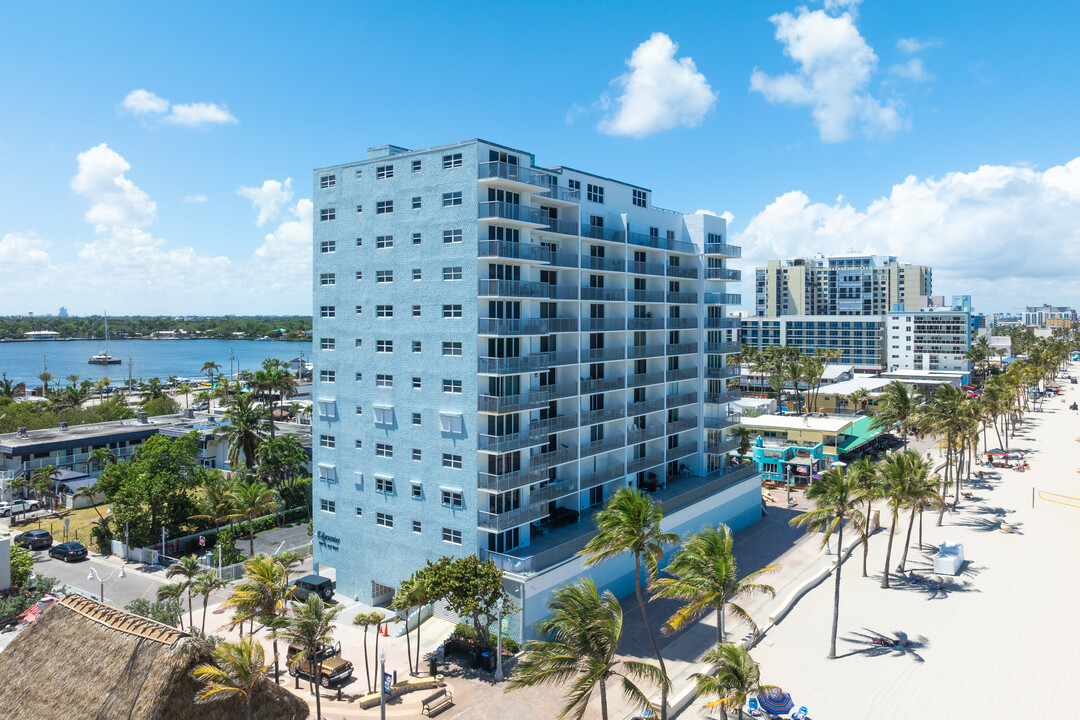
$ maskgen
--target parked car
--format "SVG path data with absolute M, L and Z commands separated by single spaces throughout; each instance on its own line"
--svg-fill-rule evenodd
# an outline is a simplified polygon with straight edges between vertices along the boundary
M 312 594 L 316 594 L 325 601 L 330 601 L 333 597 L 336 585 L 334 581 L 329 578 L 316 575 L 307 575 L 296 580 L 291 583 L 295 599 L 303 603 Z
M 13 513 L 22 514 L 38 510 L 41 506 L 37 500 L 32 499 L 28 500 L 16 500 L 12 502 L 4 501 L 0 503 L 0 516 L 7 516 Z
M 80 543 L 72 541 L 64 543 L 51 547 L 48 553 L 50 557 L 59 559 L 65 562 L 69 562 L 86 559 L 88 555 L 88 549 Z
M 326 645 L 319 648 L 314 658 L 304 656 L 303 648 L 290 644 L 287 651 L 287 659 L 290 675 L 311 679 L 317 677 L 322 687 L 329 687 L 333 683 L 341 682 L 350 677 L 353 671 L 353 666 L 351 662 L 341 657 L 341 647 L 339 643 L 335 645 Z M 294 661 L 298 654 L 302 656 L 299 660 Z
M 16 536 L 14 540 L 16 544 L 32 550 L 48 548 L 52 545 L 53 539 L 51 535 L 48 531 L 40 529 L 35 529 L 27 531 Z

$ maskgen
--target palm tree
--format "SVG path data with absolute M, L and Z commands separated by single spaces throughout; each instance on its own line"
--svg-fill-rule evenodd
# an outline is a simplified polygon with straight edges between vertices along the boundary
M 179 582 L 160 586 L 156 589 L 156 598 L 158 602 L 175 601 L 181 609 L 177 614 L 177 618 L 180 630 L 184 629 L 182 617 L 182 607 L 180 603 L 186 588 L 184 582 Z
M 205 361 L 199 373 L 206 375 L 211 386 L 212 387 L 214 383 L 214 375 L 221 370 L 221 366 L 213 361 Z
M 585 557 L 583 567 L 590 567 L 628 552 L 633 555 L 635 566 L 635 591 L 643 621 L 663 676 L 667 678 L 666 668 L 653 631 L 649 623 L 642 588 L 642 565 L 644 561 L 647 579 L 651 581 L 657 577 L 665 546 L 677 544 L 679 540 L 678 534 L 661 531 L 662 506 L 653 503 L 651 497 L 630 487 L 622 486 L 612 495 L 605 507 L 593 516 L 599 532 L 578 555 Z M 661 685 L 661 720 L 667 720 L 667 682 Z
M 925 484 L 929 463 L 918 453 L 912 450 L 903 450 L 887 455 L 879 470 L 882 483 L 881 496 L 887 501 L 891 518 L 883 576 L 881 587 L 886 589 L 890 588 L 889 579 L 889 568 L 895 530 L 901 509 L 908 505 L 909 498 L 923 491 L 915 488 L 916 482 L 912 478 L 921 476 L 920 483 Z M 910 543 L 910 526 L 906 544 Z
M 227 483 L 221 471 L 215 469 L 208 477 L 203 489 L 203 495 L 198 504 L 202 512 L 198 515 L 192 516 L 192 519 L 200 519 L 209 521 L 215 528 L 219 528 L 227 520 L 232 527 L 232 522 L 241 516 L 236 512 L 234 498 Z
M 834 604 L 829 659 L 836 659 L 836 640 L 838 628 L 842 562 L 844 558 L 843 531 L 846 523 L 850 523 L 862 542 L 868 542 L 862 527 L 865 520 L 859 508 L 863 498 L 855 475 L 845 467 L 834 466 L 808 487 L 807 498 L 813 501 L 816 508 L 793 518 L 790 525 L 797 527 L 804 526 L 810 531 L 824 531 L 822 547 L 826 546 L 835 531 L 837 535 L 836 550 L 837 561 L 834 594 Z
M 80 379 L 80 376 L 76 374 L 69 374 L 66 378 L 70 383 L 72 388 L 76 387 Z
M 758 664 L 741 644 L 731 643 L 722 643 L 706 652 L 702 660 L 712 666 L 709 674 L 697 673 L 691 676 L 695 679 L 697 694 L 704 697 L 714 696 L 718 698 L 704 705 L 706 709 L 718 708 L 721 712 L 721 717 L 726 720 L 729 709 L 734 709 L 739 719 L 743 717 L 743 708 L 749 697 L 756 694 L 765 687 L 760 685 L 760 670 Z
M 250 547 L 249 556 L 254 556 L 254 533 L 253 523 L 255 518 L 269 512 L 273 512 L 277 506 L 277 494 L 264 482 L 257 480 L 244 481 L 240 480 L 234 485 L 230 492 L 237 515 L 247 520 L 248 524 Z
M 53 375 L 47 371 L 40 373 L 37 377 L 43 384 L 43 396 L 48 394 L 48 383 L 54 379 Z
M 203 664 L 193 670 L 193 677 L 203 683 L 205 687 L 196 697 L 196 703 L 205 703 L 238 695 L 245 697 L 245 719 L 251 720 L 251 697 L 260 685 L 266 682 L 265 675 L 269 668 L 265 661 L 262 645 L 249 639 L 242 639 L 237 643 L 223 642 L 214 649 L 215 664 Z
M 251 469 L 254 465 L 257 450 L 264 437 L 263 425 L 269 418 L 268 409 L 253 402 L 249 394 L 241 394 L 236 396 L 224 414 L 224 420 L 227 424 L 223 425 L 216 430 L 217 434 L 224 435 L 229 445 L 228 459 L 231 467 L 236 468 L 242 451 L 246 468 Z
M 222 606 L 236 609 L 239 613 L 230 624 L 235 627 L 247 620 L 253 620 L 257 618 L 264 627 L 276 625 L 275 620 L 285 616 L 288 602 L 294 599 L 294 590 L 289 584 L 289 571 L 287 565 L 268 555 L 264 554 L 247 559 L 244 564 L 244 578 L 233 590 L 231 595 Z M 276 680 L 280 675 L 278 662 L 279 656 L 276 636 L 272 636 Z
M 556 718 L 582 718 L 595 691 L 599 696 L 602 720 L 608 720 L 607 685 L 608 680 L 620 682 L 623 695 L 635 705 L 652 708 L 652 704 L 637 683 L 645 680 L 666 689 L 669 683 L 665 672 L 650 663 L 617 659 L 616 654 L 623 627 L 623 613 L 619 602 L 610 591 L 599 594 L 591 578 L 587 578 L 557 589 L 548 605 L 551 615 L 539 624 L 539 636 L 554 639 L 530 641 L 525 647 L 523 656 L 509 684 L 508 691 L 542 685 L 570 683 L 563 708 Z
M 866 512 L 864 518 L 864 524 L 863 535 L 868 539 L 870 535 L 870 525 L 872 506 L 873 501 L 880 497 L 881 485 L 874 462 L 868 457 L 863 457 L 851 465 L 849 471 L 853 476 L 858 490 L 866 502 Z M 862 577 L 868 577 L 867 567 L 868 555 L 868 542 L 863 542 L 863 558 Z
M 377 626 L 381 623 L 383 616 L 379 613 L 373 612 L 371 613 L 360 613 L 355 616 L 353 620 L 353 625 L 363 628 L 364 659 L 365 661 L 365 675 L 368 687 L 368 693 L 372 693 L 372 680 L 369 667 L 367 639 L 368 631 L 371 626 Z
M 187 595 L 189 610 L 189 627 L 193 625 L 193 617 L 192 600 L 194 593 L 194 585 L 195 579 L 203 570 L 195 555 L 189 555 L 181 558 L 167 568 L 166 577 L 180 576 L 184 578 L 181 582 Z
M 918 414 L 918 403 L 915 395 L 905 384 L 898 381 L 893 381 L 886 386 L 878 402 L 878 406 L 873 413 L 872 428 L 887 431 L 899 425 L 903 439 L 904 449 L 908 444 L 908 432 Z
M 61 476 L 62 472 L 56 465 L 47 465 L 34 470 L 32 477 L 32 486 L 34 491 L 37 495 L 40 501 L 45 494 L 49 493 L 52 485 L 57 478 Z
M 87 461 L 87 474 L 91 472 L 90 468 L 92 464 L 96 465 L 98 470 L 103 470 L 107 465 L 115 463 L 117 460 L 115 454 L 107 447 L 97 447 L 90 451 Z
M 178 388 L 178 393 L 185 395 L 185 409 L 189 409 L 190 405 L 190 394 L 192 390 L 192 386 L 188 383 L 183 383 Z
M 733 551 L 734 538 L 729 526 L 722 524 L 717 527 L 706 525 L 702 530 L 687 537 L 665 570 L 666 577 L 658 578 L 653 584 L 653 596 L 686 601 L 667 622 L 664 630 L 676 632 L 686 627 L 708 610 L 713 609 L 717 615 L 717 645 L 725 641 L 724 613 L 727 609 L 747 623 L 756 636 L 759 630 L 750 615 L 736 601 L 746 597 L 761 595 L 775 596 L 775 590 L 771 586 L 753 582 L 758 578 L 779 569 L 779 565 L 768 566 L 739 579 Z
M 79 488 L 74 492 L 73 497 L 77 499 L 81 498 L 85 498 L 100 519 L 105 519 L 97 508 L 97 504 L 94 499 L 100 490 L 98 483 L 94 482 L 93 484 L 83 486 Z
M 318 595 L 310 594 L 305 603 L 292 602 L 293 613 L 285 627 L 275 630 L 273 634 L 275 638 L 280 636 L 288 643 L 304 650 L 295 655 L 291 663 L 294 668 L 306 657 L 317 666 L 313 677 L 318 678 L 322 676 L 322 649 L 332 643 L 332 635 L 335 628 L 334 621 L 342 606 L 326 606 Z M 320 684 L 313 681 L 316 701 L 316 717 L 321 718 Z
M 860 388 L 846 397 L 847 402 L 858 407 L 860 411 L 865 412 L 870 401 L 869 392 L 864 388 Z
M 6 372 L 3 372 L 0 381 L 0 397 L 11 399 L 15 397 L 15 392 L 17 386 L 15 382 L 7 378 Z
M 295 435 L 287 434 L 282 436 L 269 439 L 260 444 L 256 452 L 257 470 L 257 475 L 272 485 L 277 486 L 286 479 L 306 472 L 309 460 L 307 452 L 302 443 Z
M 393 599 L 392 609 L 404 613 L 405 633 L 407 648 L 407 655 L 410 674 L 420 673 L 418 667 L 414 670 L 411 647 L 409 624 L 409 616 L 413 607 L 419 607 L 422 601 L 420 591 L 414 578 L 410 577 L 403 581 Z M 417 641 L 419 647 L 419 626 Z
M 93 387 L 99 393 L 99 404 L 103 403 L 103 397 L 104 391 L 111 385 L 111 378 L 103 377 L 96 382 Z
M 216 576 L 213 572 L 206 571 L 199 574 L 195 579 L 193 586 L 193 592 L 202 597 L 203 607 L 201 626 L 202 631 L 205 635 L 205 623 L 209 596 L 214 591 L 225 587 L 225 583 Z
M 734 428 L 731 433 L 734 437 L 739 438 L 740 444 L 737 450 L 738 454 L 743 457 L 750 453 L 752 446 L 752 438 L 754 435 L 754 431 L 747 427 L 740 425 Z

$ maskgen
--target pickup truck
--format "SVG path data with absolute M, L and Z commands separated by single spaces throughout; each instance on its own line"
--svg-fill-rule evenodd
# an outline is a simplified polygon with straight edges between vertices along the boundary
M 341 657 L 341 647 L 339 643 L 335 645 L 325 645 L 319 648 L 314 658 L 310 658 L 305 655 L 303 648 L 290 644 L 287 651 L 287 659 L 290 675 L 311 679 L 317 677 L 321 686 L 329 688 L 331 684 L 343 681 L 352 675 L 354 669 L 351 662 Z M 295 660 L 298 655 L 302 656 L 299 660 Z

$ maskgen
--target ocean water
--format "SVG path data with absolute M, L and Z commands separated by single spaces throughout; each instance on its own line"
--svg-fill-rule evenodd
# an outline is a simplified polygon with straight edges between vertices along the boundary
M 123 385 L 127 379 L 131 360 L 131 375 L 134 380 L 157 377 L 165 381 L 168 377 L 199 378 L 204 362 L 212 361 L 221 366 L 223 372 L 229 373 L 231 351 L 233 372 L 258 369 L 265 358 L 277 358 L 286 362 L 303 355 L 305 361 L 311 361 L 311 342 L 220 340 L 137 340 L 109 340 L 109 354 L 122 360 L 122 364 L 104 366 L 87 364 L 90 357 L 105 349 L 103 341 L 33 341 L 0 343 L 0 371 L 16 382 L 25 382 L 28 387 L 37 387 L 41 384 L 37 377 L 43 370 L 43 362 L 55 379 L 51 383 L 67 384 L 66 377 L 73 374 L 79 375 L 81 380 L 95 381 L 108 376 L 114 385 Z

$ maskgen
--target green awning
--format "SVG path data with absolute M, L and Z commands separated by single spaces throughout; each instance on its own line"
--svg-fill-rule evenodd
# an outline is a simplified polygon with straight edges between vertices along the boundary
M 882 433 L 883 429 L 876 429 L 872 427 L 873 418 L 869 417 L 862 417 L 850 425 L 844 433 L 849 436 L 847 441 L 837 447 L 839 453 L 848 453 L 860 447 L 873 439 Z

